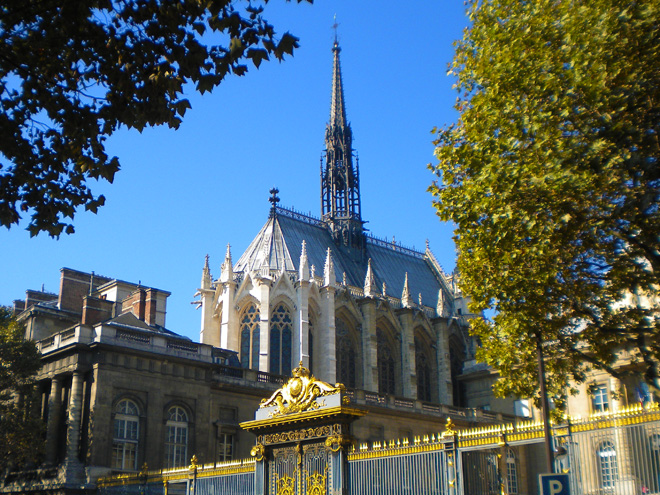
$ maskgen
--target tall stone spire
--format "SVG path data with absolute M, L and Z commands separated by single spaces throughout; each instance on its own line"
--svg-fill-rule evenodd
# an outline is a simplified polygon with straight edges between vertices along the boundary
M 299 281 L 310 281 L 310 272 L 307 253 L 306 244 L 305 240 L 303 240 L 302 243 L 301 253 L 299 263 Z
M 233 268 L 230 247 L 229 243 L 227 246 L 226 255 L 224 261 L 221 266 L 221 282 L 229 282 L 233 281 Z
M 324 268 L 324 286 L 329 286 L 334 287 L 336 284 L 334 265 L 331 253 L 331 250 L 328 246 Z
M 371 262 L 371 258 L 369 258 L 368 263 L 367 272 L 365 277 L 364 288 L 364 297 L 374 297 L 378 294 L 378 290 L 373 271 Z
M 201 289 L 211 289 L 212 279 L 209 263 L 209 255 L 207 254 L 205 258 L 205 263 L 203 268 L 203 272 L 201 282 Z
M 333 72 L 330 120 L 326 127 L 324 158 L 321 171 L 321 197 L 322 217 L 326 221 L 337 244 L 362 249 L 364 245 L 364 236 L 360 205 L 359 168 L 352 146 L 352 130 L 347 120 L 339 55 L 341 50 L 336 38 L 333 47 Z
M 405 308 L 412 308 L 412 300 L 410 294 L 409 284 L 408 279 L 408 272 L 405 273 L 404 285 L 401 298 L 402 306 Z

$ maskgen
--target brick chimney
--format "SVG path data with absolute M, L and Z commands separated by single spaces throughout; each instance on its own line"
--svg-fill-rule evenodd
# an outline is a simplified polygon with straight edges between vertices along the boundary
M 109 278 L 96 275 L 93 273 L 88 273 L 82 272 L 68 268 L 61 268 L 61 273 L 58 304 L 59 309 L 81 313 L 83 308 L 83 297 L 90 294 L 99 286 L 109 281 Z
M 156 325 L 157 303 L 157 298 L 159 291 L 156 289 L 150 288 L 146 290 L 146 295 L 145 322 L 150 325 Z
M 146 292 L 143 288 L 138 288 L 127 297 L 122 303 L 122 314 L 130 311 L 140 320 L 145 321 L 146 299 Z
M 105 299 L 98 298 L 91 296 L 84 296 L 83 301 L 82 319 L 81 323 L 84 325 L 94 325 L 112 318 L 113 308 L 114 303 Z

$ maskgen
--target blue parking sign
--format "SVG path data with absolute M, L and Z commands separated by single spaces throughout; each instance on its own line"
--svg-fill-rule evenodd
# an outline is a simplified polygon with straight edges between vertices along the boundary
M 569 478 L 568 474 L 540 474 L 539 478 L 541 490 L 541 495 L 570 495 L 570 491 Z

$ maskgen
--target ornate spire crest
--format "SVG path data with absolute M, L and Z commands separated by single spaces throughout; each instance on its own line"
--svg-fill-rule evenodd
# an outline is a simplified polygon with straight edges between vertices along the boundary
M 224 261 L 221 266 L 221 282 L 229 282 L 233 281 L 233 266 L 231 254 L 231 250 L 230 244 L 228 244 Z
M 375 297 L 378 293 L 378 289 L 372 267 L 372 261 L 369 257 L 367 271 L 364 284 L 364 293 L 365 297 Z
M 326 125 L 324 158 L 321 169 L 321 195 L 322 217 L 327 223 L 335 242 L 346 246 L 360 249 L 364 249 L 364 229 L 361 217 L 359 177 L 359 167 L 352 145 L 352 131 L 346 115 L 343 85 L 339 56 L 341 50 L 336 38 L 332 48 L 333 56 L 332 95 L 329 124 Z
M 299 263 L 299 281 L 306 281 L 310 280 L 310 272 L 307 253 L 306 245 L 306 241 L 303 239 L 301 253 Z
M 260 409 L 276 406 L 276 410 L 272 413 L 272 417 L 318 409 L 322 404 L 316 398 L 335 394 L 339 394 L 345 391 L 345 387 L 341 383 L 334 386 L 316 379 L 304 365 L 301 361 L 298 367 L 292 371 L 292 377 L 278 390 L 269 398 L 261 401 Z
M 328 246 L 327 253 L 324 268 L 324 286 L 330 287 L 330 286 L 334 287 L 336 284 L 334 265 L 331 253 L 331 250 Z
M 211 289 L 212 279 L 209 263 L 209 257 L 208 253 L 205 257 L 205 262 L 202 275 L 201 286 L 202 289 Z
M 413 304 L 412 301 L 409 288 L 408 273 L 405 273 L 404 285 L 402 294 L 401 298 L 402 306 L 405 308 L 411 308 Z
M 442 288 L 440 288 L 438 294 L 438 299 L 436 309 L 437 316 L 443 316 L 444 310 L 444 294 Z
M 275 216 L 277 207 L 277 205 L 280 201 L 280 198 L 276 195 L 279 193 L 279 189 L 277 187 L 273 187 L 269 192 L 272 196 L 268 199 L 271 204 L 270 216 Z

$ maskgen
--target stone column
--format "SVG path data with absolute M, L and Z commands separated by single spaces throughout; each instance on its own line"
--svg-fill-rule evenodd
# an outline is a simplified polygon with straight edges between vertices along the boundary
M 363 315 L 362 328 L 362 352 L 363 374 L 363 388 L 368 391 L 378 392 L 377 348 L 376 325 L 376 301 L 370 298 L 366 298 L 359 301 L 361 311 Z
M 47 433 L 45 449 L 45 463 L 48 465 L 54 465 L 57 460 L 57 448 L 58 426 L 60 421 L 61 411 L 61 403 L 62 383 L 60 377 L 53 377 L 51 383 L 51 388 L 48 403 L 48 410 Z
M 270 372 L 269 366 L 270 366 L 269 358 L 270 348 L 270 327 L 269 323 L 270 317 L 270 278 L 263 277 L 258 279 L 260 286 L 260 323 L 259 327 L 260 337 L 260 343 L 259 370 L 265 372 Z
M 401 360 L 401 392 L 404 397 L 415 399 L 417 398 L 415 353 L 413 329 L 413 309 L 403 309 L 396 312 L 401 326 L 400 352 Z
M 67 443 L 65 459 L 61 469 L 64 482 L 68 484 L 80 484 L 85 482 L 85 471 L 82 463 L 79 458 L 83 403 L 84 374 L 81 370 L 75 370 L 73 376 L 69 401 L 67 435 Z
M 309 368 L 309 357 L 313 350 L 309 348 L 308 336 L 309 330 L 309 317 L 308 310 L 309 288 L 309 282 L 305 280 L 301 280 L 296 285 L 297 304 L 298 308 L 296 318 L 298 324 L 298 328 L 294 338 L 294 349 L 292 349 L 292 366 L 295 368 L 300 360 L 305 367 Z
M 437 401 L 442 404 L 453 405 L 453 390 L 451 372 L 451 367 L 449 349 L 449 331 L 447 327 L 446 318 L 435 318 L 433 321 L 433 328 L 436 334 L 436 350 L 437 382 Z
M 320 351 L 315 361 L 318 370 L 319 378 L 332 384 L 336 383 L 337 379 L 336 340 L 335 313 L 335 286 L 326 286 L 321 289 L 321 313 L 316 334 L 320 345 L 316 346 Z
M 78 370 L 74 372 L 73 377 L 70 396 L 68 417 L 67 440 L 66 460 L 68 462 L 78 458 L 80 442 L 81 422 L 82 417 L 83 395 L 84 376 L 82 371 Z
M 236 284 L 233 280 L 222 284 L 221 290 L 221 296 L 223 305 L 222 309 L 220 339 L 220 346 L 227 349 L 234 350 L 240 353 L 240 338 L 238 328 L 238 320 L 236 312 L 234 299 Z

